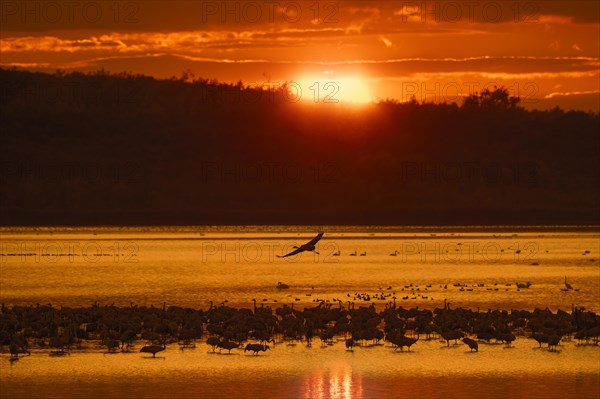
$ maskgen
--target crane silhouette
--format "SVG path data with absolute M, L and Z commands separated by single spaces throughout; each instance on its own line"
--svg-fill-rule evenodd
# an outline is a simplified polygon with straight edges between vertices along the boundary
M 277 257 L 282 258 L 288 257 L 291 256 L 307 251 L 313 251 L 317 254 L 320 254 L 319 253 L 315 251 L 315 246 L 319 240 L 323 237 L 324 233 L 320 232 L 322 233 L 318 233 L 318 235 L 308 242 L 304 244 L 299 247 L 298 246 L 294 246 L 295 250 L 283 256 L 277 255 Z
M 231 349 L 238 348 L 238 343 L 230 341 L 221 341 L 218 346 L 219 346 L 219 348 L 228 350 L 228 353 L 231 354 Z
M 249 351 L 251 351 L 255 354 L 253 355 L 258 355 L 259 350 L 260 351 L 267 352 L 265 351 L 270 349 L 271 348 L 267 345 L 258 344 L 254 344 L 248 343 L 250 344 L 247 344 L 244 350 L 244 352 Z
M 15 360 L 18 358 L 19 354 L 25 354 L 25 352 L 28 356 L 32 354 L 24 347 L 18 344 L 13 341 L 10 342 L 9 348 L 11 356 L 11 360 Z
M 470 350 L 471 351 L 476 350 L 474 351 L 478 352 L 478 345 L 477 341 L 474 340 L 467 337 L 464 337 L 462 341 L 469 346 Z
M 163 351 L 166 349 L 166 343 L 167 342 L 163 341 L 163 345 L 149 345 L 145 346 L 140 349 L 140 352 L 148 353 L 152 353 L 152 357 L 155 357 L 156 353 Z
M 566 289 L 569 290 L 573 290 L 573 287 L 568 283 L 567 278 L 565 275 L 565 281 L 564 279 Z

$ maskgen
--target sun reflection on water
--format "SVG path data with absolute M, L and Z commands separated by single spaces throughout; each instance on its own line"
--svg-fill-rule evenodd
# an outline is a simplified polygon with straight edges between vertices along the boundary
M 347 365 L 332 368 L 329 372 L 318 370 L 311 374 L 305 375 L 304 386 L 304 399 L 331 398 L 350 399 L 355 398 L 359 398 L 363 396 L 362 381 L 361 377 L 352 373 L 352 368 Z

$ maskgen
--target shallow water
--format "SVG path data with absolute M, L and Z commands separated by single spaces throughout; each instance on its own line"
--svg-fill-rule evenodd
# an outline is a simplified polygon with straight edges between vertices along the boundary
M 383 307 L 395 294 L 398 306 L 442 307 L 445 299 L 455 307 L 506 309 L 560 308 L 570 311 L 572 304 L 600 311 L 600 234 L 594 231 L 534 230 L 437 229 L 327 228 L 319 246 L 319 255 L 305 253 L 293 259 L 275 257 L 313 237 L 315 232 L 298 229 L 213 227 L 209 229 L 179 228 L 127 229 L 1 229 L 0 300 L 7 305 L 46 303 L 67 306 L 88 306 L 97 301 L 101 304 L 176 305 L 207 309 L 210 300 L 216 303 L 227 300 L 229 306 L 252 306 L 252 300 L 274 307 L 292 303 L 298 306 L 314 306 L 315 299 L 353 301 L 357 292 L 371 295 L 369 303 L 356 299 L 357 306 L 374 302 Z M 277 344 L 263 356 L 247 356 L 237 349 L 233 355 L 211 354 L 206 344 L 198 342 L 195 350 L 179 351 L 174 344 L 154 360 L 136 353 L 104 354 L 94 346 L 57 359 L 41 349 L 11 364 L 6 353 L 0 358 L 1 398 L 57 397 L 283 397 L 298 398 L 463 397 L 502 398 L 510 397 L 597 398 L 600 394 L 599 346 L 580 346 L 565 341 L 557 353 L 538 348 L 533 340 L 518 338 L 512 349 L 499 345 L 481 345 L 479 353 L 469 353 L 464 345 L 447 348 L 437 340 L 417 342 L 411 353 L 401 353 L 380 345 L 347 352 L 342 342 L 330 347 Z M 517 290 L 515 282 L 532 282 L 531 288 Z M 278 280 L 292 286 L 286 290 L 275 289 Z M 576 290 L 565 291 L 565 275 Z M 373 298 L 382 293 L 388 295 L 384 301 Z
M 265 354 L 253 356 L 234 349 L 231 355 L 211 353 L 207 345 L 199 343 L 196 349 L 179 350 L 173 345 L 154 359 L 138 352 L 129 353 L 104 354 L 93 351 L 76 352 L 66 357 L 49 357 L 47 351 L 37 351 L 11 365 L 2 358 L 2 397 L 26 398 L 99 397 L 140 397 L 156 398 L 179 397 L 232 397 L 341 398 L 382 398 L 423 396 L 428 398 L 465 397 L 503 398 L 510 397 L 537 398 L 596 398 L 600 394 L 598 368 L 599 346 L 579 346 L 572 342 L 564 342 L 559 352 L 551 352 L 528 339 L 518 339 L 510 349 L 500 344 L 482 344 L 478 353 L 468 351 L 465 345 L 448 346 L 436 340 L 418 342 L 410 352 L 400 352 L 383 345 L 346 351 L 343 341 L 329 347 L 278 344 Z
M 88 306 L 97 301 L 102 304 L 128 305 L 132 302 L 145 305 L 173 305 L 206 308 L 211 300 L 217 303 L 227 300 L 232 306 L 250 306 L 253 299 L 267 304 L 296 302 L 300 307 L 317 299 L 348 301 L 353 299 L 355 293 L 394 293 L 403 306 L 442 307 L 444 299 L 463 307 L 532 309 L 538 307 L 570 309 L 572 304 L 600 312 L 600 234 L 563 232 L 501 232 L 417 233 L 341 232 L 327 233 L 319 244 L 319 254 L 305 253 L 292 258 L 276 258 L 294 245 L 308 241 L 315 233 L 277 232 L 183 232 L 172 229 L 150 231 L 117 231 L 113 229 L 93 233 L 67 230 L 52 233 L 2 232 L 0 281 L 2 285 L 1 300 L 7 304 L 51 303 L 66 306 Z M 531 288 L 517 291 L 515 282 L 532 282 Z M 565 275 L 576 290 L 563 291 Z M 287 290 L 276 290 L 278 280 L 292 286 Z M 452 284 L 468 284 L 463 291 Z M 412 283 L 413 288 L 401 290 Z

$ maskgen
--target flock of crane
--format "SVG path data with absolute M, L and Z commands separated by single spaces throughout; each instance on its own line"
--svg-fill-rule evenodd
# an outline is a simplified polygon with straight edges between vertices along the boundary
M 386 290 L 372 296 L 365 293 L 347 294 L 346 307 L 341 299 L 326 300 L 315 299 L 318 305 L 300 310 L 286 304 L 275 309 L 265 305 L 257 306 L 255 299 L 253 309 L 226 306 L 225 302 L 215 307 L 212 302 L 207 311 L 175 306 L 161 308 L 132 305 L 128 307 L 102 306 L 96 304 L 87 308 L 54 307 L 50 305 L 0 307 L 0 351 L 4 352 L 7 345 L 11 361 L 16 361 L 23 355 L 31 355 L 30 347 L 50 348 L 50 356 L 63 356 L 69 354 L 71 350 L 95 343 L 110 353 L 131 351 L 141 342 L 145 343 L 138 352 L 155 355 L 167 349 L 167 343 L 178 343 L 181 349 L 194 348 L 199 340 L 204 340 L 211 347 L 213 353 L 243 348 L 255 355 L 270 349 L 268 344 L 305 342 L 308 347 L 318 338 L 323 348 L 343 339 L 349 352 L 360 346 L 380 345 L 383 340 L 396 350 L 408 350 L 421 339 L 441 339 L 449 346 L 452 340 L 456 346 L 459 339 L 473 351 L 479 351 L 479 343 L 494 340 L 510 346 L 519 336 L 531 338 L 553 350 L 565 339 L 575 338 L 579 341 L 598 345 L 600 333 L 600 317 L 593 312 L 573 306 L 571 313 L 560 310 L 554 313 L 548 309 L 522 310 L 490 310 L 483 312 L 460 308 L 452 309 L 445 299 L 443 308 L 427 309 L 397 307 L 395 293 L 389 285 Z M 425 294 L 432 285 L 421 286 L 409 284 L 400 289 L 416 298 L 429 299 Z M 320 233 L 307 243 L 280 257 L 293 256 L 305 251 L 316 251 L 316 244 L 324 235 Z M 369 306 L 354 307 L 357 300 L 370 302 L 372 298 L 386 302 L 383 310 L 378 310 L 372 301 Z M 515 282 L 517 290 L 528 289 L 533 285 L 529 282 Z M 571 285 L 565 276 L 563 291 L 578 290 Z M 474 287 L 456 283 L 460 291 L 473 291 Z M 492 288 L 478 283 L 477 288 L 498 291 L 497 283 Z M 283 290 L 290 288 L 288 284 L 278 282 L 276 289 Z M 398 252 L 394 251 L 390 256 L 397 256 Z M 349 256 L 359 255 L 356 251 Z M 410 299 L 406 294 L 402 299 Z
M 431 296 L 433 285 L 429 284 L 422 286 L 411 283 L 394 289 L 391 285 L 384 289 L 380 286 L 377 292 L 373 293 L 347 293 L 344 301 L 360 301 L 369 302 L 373 300 L 386 301 L 391 299 L 395 306 L 396 300 L 415 300 L 420 299 L 425 300 L 429 299 L 434 301 L 435 297 Z M 479 283 L 470 285 L 458 282 L 450 285 L 450 288 L 454 287 L 461 292 L 465 291 L 470 292 L 475 290 L 498 291 L 510 291 L 514 284 L 516 291 L 529 289 L 533 284 L 528 281 L 524 283 L 520 282 L 502 284 L 497 282 L 492 284 Z M 565 287 L 560 289 L 562 291 L 571 291 L 579 292 L 580 288 L 574 288 L 568 281 L 565 275 L 564 282 Z M 322 301 L 336 303 L 343 300 L 339 298 L 326 299 L 316 298 L 311 301 L 318 303 Z M 286 290 L 291 287 L 289 284 L 278 282 L 276 286 L 277 290 Z M 448 290 L 449 284 L 440 284 L 438 292 Z M 312 297 L 313 293 L 306 293 L 305 296 Z M 293 300 L 298 302 L 302 299 L 297 297 Z M 264 298 L 262 302 L 268 302 L 268 298 Z M 272 302 L 277 303 L 278 299 L 273 299 Z M 403 296 L 397 296 L 396 290 L 400 294 Z
M 310 347 L 317 338 L 323 348 L 342 340 L 349 352 L 356 347 L 386 344 L 396 350 L 408 350 L 420 340 L 439 339 L 448 345 L 457 345 L 460 339 L 473 351 L 479 351 L 479 343 L 495 341 L 509 346 L 517 339 L 533 338 L 539 345 L 546 344 L 549 350 L 555 350 L 564 339 L 577 339 L 579 343 L 598 345 L 600 333 L 600 316 L 583 308 L 573 307 L 570 313 L 560 310 L 553 312 L 548 309 L 522 310 L 490 310 L 483 312 L 460 308 L 451 308 L 449 303 L 433 310 L 397 307 L 393 302 L 386 303 L 383 309 L 378 310 L 374 303 L 357 307 L 351 301 L 345 307 L 340 300 L 337 306 L 322 301 L 317 305 L 300 310 L 294 308 L 294 303 L 273 309 L 268 306 L 257 306 L 255 301 L 253 308 L 235 308 L 224 305 L 215 306 L 211 303 L 208 311 L 175 306 L 151 307 L 133 305 L 123 307 L 95 305 L 81 308 L 55 307 L 48 305 L 0 307 L 0 346 L 5 354 L 7 345 L 11 361 L 17 360 L 23 355 L 31 355 L 31 347 L 44 354 L 48 348 L 50 356 L 63 356 L 81 348 L 97 348 L 109 353 L 137 351 L 155 356 L 166 349 L 168 344 L 176 344 L 182 349 L 194 347 L 203 341 L 216 353 L 241 349 L 254 355 L 268 351 L 271 345 L 304 343 Z

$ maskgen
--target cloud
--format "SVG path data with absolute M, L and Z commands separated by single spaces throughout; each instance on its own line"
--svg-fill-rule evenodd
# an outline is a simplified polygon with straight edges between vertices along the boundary
M 104 35 L 100 37 L 91 37 L 83 39 L 67 40 L 49 36 L 37 37 L 21 37 L 4 39 L 0 41 L 0 51 L 4 53 L 9 52 L 39 52 L 43 51 L 58 52 L 62 51 L 71 52 L 90 50 L 98 50 L 119 51 L 128 47 L 123 41 L 114 38 L 108 35 Z
M 301 0 L 292 2 L 248 1 L 179 1 L 155 0 L 144 2 L 92 2 L 98 13 L 88 16 L 79 2 L 7 2 L 0 15 L 3 35 L 42 36 L 52 35 L 58 32 L 86 32 L 92 35 L 99 35 L 111 32 L 161 32 L 206 30 L 211 31 L 230 31 L 302 29 L 319 26 L 345 30 L 348 26 L 362 29 L 392 29 L 400 26 L 473 25 L 478 29 L 486 29 L 495 25 L 547 24 L 551 25 L 600 24 L 600 1 L 570 1 L 544 0 L 521 2 L 483 2 L 374 0 L 370 1 L 358 0 L 328 1 Z
M 252 31 L 197 31 L 169 32 L 165 33 L 157 32 L 133 33 L 115 32 L 98 37 L 94 36 L 77 39 L 69 39 L 52 36 L 34 36 L 12 37 L 5 38 L 0 41 L 0 52 L 26 52 L 30 51 L 65 52 L 92 50 L 103 50 L 123 52 L 152 51 L 162 51 L 166 49 L 174 51 L 199 52 L 202 48 L 219 47 L 235 48 L 240 46 L 247 47 L 279 47 L 284 43 L 305 46 L 309 44 L 322 44 L 324 39 L 334 39 L 350 34 L 359 33 L 361 27 L 353 26 L 346 29 L 339 29 L 333 28 L 289 29 L 276 32 L 256 30 Z
M 548 94 L 543 97 L 547 99 L 562 96 L 562 97 L 567 96 L 575 96 L 593 94 L 600 94 L 600 90 L 589 90 L 587 91 L 583 91 L 563 92 L 553 92 Z
M 516 78 L 524 79 L 553 78 L 570 78 L 599 76 L 600 59 L 590 57 L 491 57 L 487 56 L 459 58 L 412 58 L 398 59 L 341 61 L 335 62 L 311 61 L 284 61 L 273 58 L 254 58 L 246 59 L 223 57 L 219 58 L 172 52 L 157 52 L 155 53 L 127 54 L 95 57 L 68 62 L 58 62 L 63 67 L 77 68 L 86 65 L 91 67 L 107 60 L 122 60 L 131 63 L 143 63 L 147 60 L 169 57 L 190 62 L 216 65 L 223 64 L 235 65 L 240 76 L 244 75 L 244 69 L 260 66 L 267 66 L 282 75 L 292 70 L 300 68 L 310 74 L 320 74 L 326 70 L 330 71 L 335 70 L 338 76 L 350 75 L 360 69 L 365 77 L 378 78 L 382 77 L 403 79 L 407 77 L 429 79 L 434 74 L 441 76 L 463 75 L 476 73 L 488 79 L 497 78 L 503 79 Z M 12 63 L 4 62 L 4 66 L 24 64 L 17 62 Z M 48 66 L 53 63 L 39 63 Z M 172 73 L 180 72 L 176 68 Z

